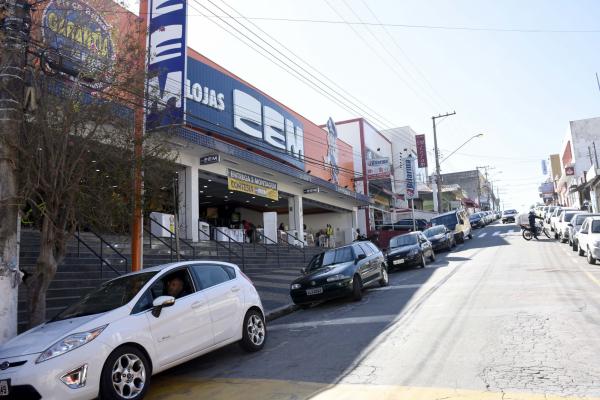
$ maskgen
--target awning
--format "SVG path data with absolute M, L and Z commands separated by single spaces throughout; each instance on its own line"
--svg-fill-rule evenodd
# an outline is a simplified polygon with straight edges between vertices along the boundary
M 600 183 L 600 175 L 598 175 L 593 178 L 593 179 L 589 181 L 584 183 L 582 186 L 584 186 L 584 188 L 590 188 L 591 190 Z

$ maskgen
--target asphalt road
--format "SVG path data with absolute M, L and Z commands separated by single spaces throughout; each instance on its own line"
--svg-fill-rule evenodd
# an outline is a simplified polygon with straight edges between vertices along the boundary
M 270 323 L 268 344 L 262 352 L 249 355 L 234 345 L 199 358 L 154 377 L 149 395 L 149 399 L 370 399 L 517 399 L 600 398 L 600 266 L 589 265 L 567 246 L 550 239 L 525 242 L 515 225 L 495 224 L 474 232 L 476 237 L 452 252 L 441 255 L 424 269 L 402 271 L 391 274 L 390 287 L 369 290 L 361 302 L 335 301 L 297 312 Z

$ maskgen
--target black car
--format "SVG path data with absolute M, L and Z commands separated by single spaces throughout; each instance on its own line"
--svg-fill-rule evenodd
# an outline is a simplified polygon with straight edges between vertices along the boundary
M 473 228 L 481 228 L 485 226 L 485 222 L 481 213 L 473 213 L 469 218 L 470 223 Z
M 435 226 L 425 230 L 423 234 L 430 242 L 435 252 L 442 250 L 450 250 L 457 245 L 456 244 L 453 233 L 444 226 Z
M 389 269 L 397 269 L 406 266 L 413 266 L 418 265 L 424 268 L 426 265 L 426 258 L 429 258 L 432 262 L 435 261 L 435 254 L 432 245 L 422 232 L 413 232 L 394 237 L 390 240 L 389 249 L 387 253 L 387 261 Z
M 515 218 L 518 213 L 516 210 L 512 209 L 513 210 L 507 210 L 503 211 L 502 218 L 502 222 L 503 224 L 512 222 L 514 223 L 515 222 Z
M 358 301 L 362 298 L 362 291 L 364 287 L 374 284 L 384 286 L 388 285 L 388 273 L 383 254 L 372 242 L 362 241 L 350 245 L 326 251 L 313 257 L 307 267 L 302 270 L 303 275 L 292 282 L 290 289 L 290 295 L 295 304 L 306 305 L 320 301 L 349 296 Z

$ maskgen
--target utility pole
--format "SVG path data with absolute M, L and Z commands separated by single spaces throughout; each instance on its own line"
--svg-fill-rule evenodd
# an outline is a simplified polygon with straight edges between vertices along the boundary
M 477 166 L 476 168 L 478 172 L 480 168 L 485 170 L 485 180 L 486 186 L 490 185 L 490 183 L 488 180 L 488 170 L 490 169 L 494 169 L 496 168 L 488 165 L 484 166 Z M 479 178 L 479 174 L 478 173 L 477 180 L 478 178 L 479 192 L 479 202 L 480 202 L 481 194 L 480 182 Z M 490 190 L 489 186 L 487 192 L 488 205 L 489 207 L 490 197 Z M 481 208 L 481 204 L 480 204 L 480 208 Z
M 436 116 L 432 116 L 433 129 L 434 141 L 434 147 L 436 166 L 436 186 L 437 210 L 438 214 L 442 212 L 442 200 L 441 196 L 442 192 L 442 187 L 440 166 L 439 155 L 439 151 L 437 143 L 436 123 L 436 119 L 448 117 L 456 114 L 455 110 L 454 112 Z
M 19 216 L 17 170 L 18 157 L 15 146 L 18 141 L 22 127 L 23 113 L 24 75 L 31 22 L 28 3 L 24 0 L 0 0 L 0 168 L 0 237 L 0 345 L 17 334 L 17 296 L 22 274 L 19 270 Z

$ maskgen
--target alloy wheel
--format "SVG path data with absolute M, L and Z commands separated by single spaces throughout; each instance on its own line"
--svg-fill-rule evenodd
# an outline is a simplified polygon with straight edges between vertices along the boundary
M 112 369 L 112 382 L 115 392 L 124 399 L 131 399 L 136 397 L 144 388 L 146 381 L 146 373 L 143 361 L 135 354 L 128 353 L 120 356 L 115 362 Z
M 264 342 L 265 338 L 265 327 L 264 323 L 261 318 L 257 315 L 253 315 L 248 319 L 247 328 L 248 337 L 254 345 L 259 346 Z

